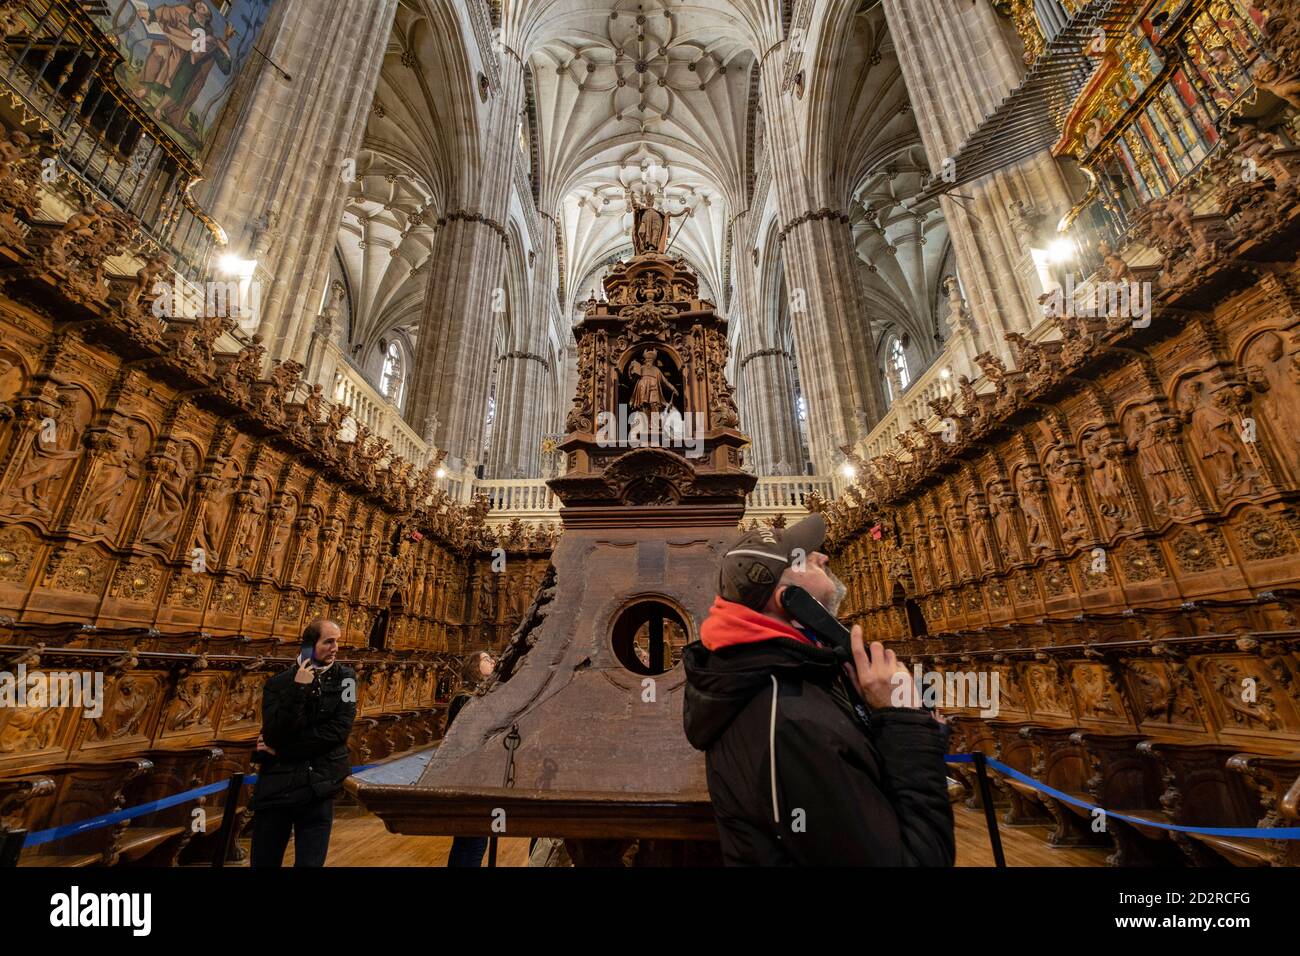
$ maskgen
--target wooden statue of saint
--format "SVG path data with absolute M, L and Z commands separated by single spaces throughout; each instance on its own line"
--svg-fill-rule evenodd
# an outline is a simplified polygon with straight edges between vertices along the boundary
M 657 348 L 647 348 L 641 357 L 641 361 L 632 361 L 628 366 L 630 374 L 636 377 L 629 405 L 630 409 L 648 414 L 660 412 L 669 405 L 667 394 L 677 396 L 677 390 L 665 376 L 657 361 Z
M 689 207 L 677 213 L 668 214 L 658 209 L 653 198 L 649 204 L 641 203 L 632 192 L 628 191 L 627 196 L 628 204 L 633 216 L 632 236 L 634 252 L 637 256 L 650 252 L 663 254 L 667 245 L 670 219 L 689 215 Z

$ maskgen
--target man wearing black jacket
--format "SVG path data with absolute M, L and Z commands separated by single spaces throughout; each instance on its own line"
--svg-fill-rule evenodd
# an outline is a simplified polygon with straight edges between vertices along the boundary
M 347 743 L 356 714 L 357 687 L 355 671 L 335 661 L 341 631 L 334 621 L 319 619 L 310 622 L 303 634 L 301 652 L 293 666 L 265 682 L 263 697 L 263 725 L 254 759 L 261 765 L 250 806 L 254 811 L 250 865 L 254 867 L 280 867 L 292 831 L 295 841 L 295 867 L 324 866 L 332 827 L 334 800 L 350 770 Z
M 727 865 L 828 865 L 951 866 L 955 858 L 955 840 L 945 764 L 949 728 L 917 705 L 917 688 L 892 651 L 874 642 L 868 656 L 859 627 L 852 628 L 853 661 L 843 660 L 783 611 L 779 597 L 786 586 L 801 586 L 834 614 L 845 588 L 826 569 L 828 558 L 820 552 L 826 533 L 824 518 L 815 514 L 786 529 L 760 529 L 748 533 L 722 558 L 718 597 L 701 629 L 701 640 L 686 647 L 685 731 L 691 745 L 706 752 L 707 780 Z

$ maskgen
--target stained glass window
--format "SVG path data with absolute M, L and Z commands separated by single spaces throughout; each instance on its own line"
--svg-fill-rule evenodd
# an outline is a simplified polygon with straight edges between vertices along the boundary
M 400 344 L 395 340 L 387 344 L 380 380 L 379 387 L 380 393 L 395 403 L 401 402 L 404 374 L 404 360 Z
M 889 358 L 891 366 L 897 373 L 897 378 L 901 388 L 905 390 L 910 385 L 910 375 L 906 353 L 899 337 L 893 337 L 889 347 Z

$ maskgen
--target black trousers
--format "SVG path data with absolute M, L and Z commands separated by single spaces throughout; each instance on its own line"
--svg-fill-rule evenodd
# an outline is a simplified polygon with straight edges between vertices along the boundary
M 292 832 L 295 842 L 295 867 L 324 867 L 326 859 L 333 819 L 334 795 L 299 806 L 265 808 L 254 811 L 250 867 L 280 867 Z
M 458 836 L 453 838 L 447 865 L 449 867 L 482 867 L 484 857 L 489 846 L 489 837 L 468 837 Z

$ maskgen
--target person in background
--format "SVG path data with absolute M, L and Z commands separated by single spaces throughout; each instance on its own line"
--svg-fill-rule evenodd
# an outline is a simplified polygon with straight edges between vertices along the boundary
M 341 631 L 332 620 L 313 620 L 303 632 L 300 653 L 292 666 L 266 682 L 263 693 L 263 723 L 253 759 L 260 767 L 250 806 L 254 812 L 250 866 L 257 867 L 280 867 L 291 833 L 295 841 L 295 867 L 325 866 L 333 818 L 333 803 L 351 769 L 347 744 L 356 715 L 357 684 L 355 671 L 336 661 Z
M 476 651 L 468 656 L 463 667 L 461 688 L 449 703 L 444 738 L 449 732 L 453 722 L 461 710 L 470 700 L 484 692 L 488 680 L 496 670 L 497 662 L 488 651 Z M 458 836 L 453 838 L 448 860 L 447 867 L 481 867 L 489 842 L 489 837 L 476 837 Z

